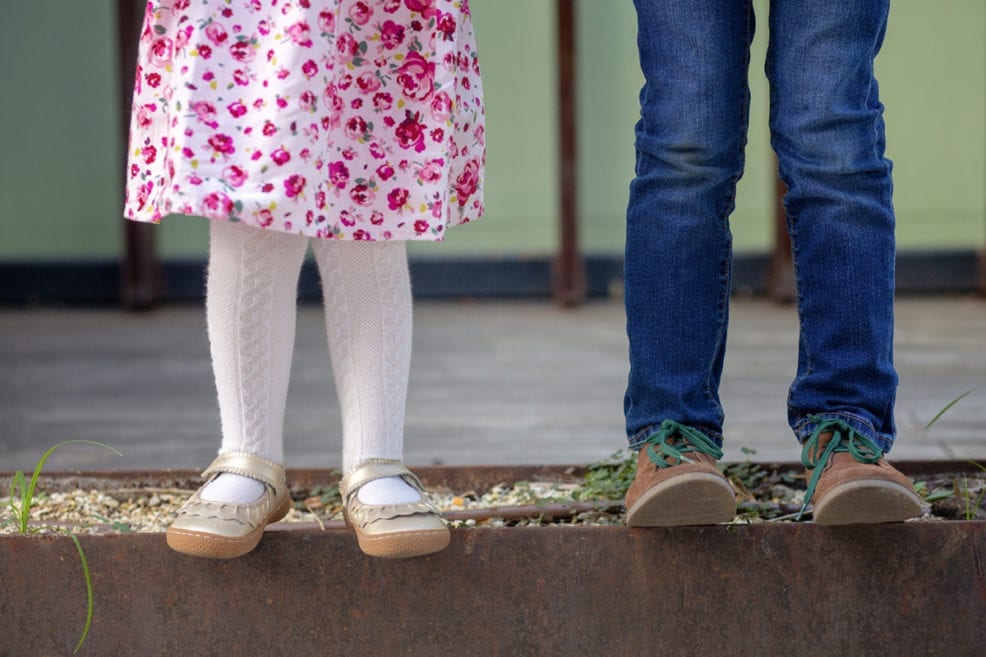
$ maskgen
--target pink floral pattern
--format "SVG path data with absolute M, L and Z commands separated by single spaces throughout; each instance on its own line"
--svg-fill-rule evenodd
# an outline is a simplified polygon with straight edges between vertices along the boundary
M 485 148 L 483 92 L 467 0 L 165 0 L 148 3 L 141 37 L 131 124 L 125 216 L 135 221 L 158 222 L 168 214 L 197 215 L 321 238 L 376 240 L 443 240 L 446 229 L 482 216 Z

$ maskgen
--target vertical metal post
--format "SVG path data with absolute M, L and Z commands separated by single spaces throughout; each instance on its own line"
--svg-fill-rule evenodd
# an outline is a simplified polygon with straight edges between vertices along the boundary
M 773 231 L 774 235 L 773 246 L 768 271 L 768 278 L 767 285 L 769 297 L 774 301 L 781 303 L 790 303 L 794 301 L 796 296 L 792 246 L 786 223 L 786 213 L 782 202 L 787 190 L 786 186 L 778 177 L 775 181 L 775 201 L 773 209 Z
M 121 259 L 120 296 L 122 305 L 129 310 L 147 309 L 157 304 L 163 296 L 163 275 L 155 252 L 154 226 L 123 220 L 124 247 Z M 145 3 L 130 0 L 116 0 L 118 35 L 120 117 L 119 126 L 123 144 L 128 144 L 129 119 L 136 65 L 139 38 Z M 124 176 L 128 175 L 124 169 Z
M 585 267 L 578 248 L 577 165 L 576 77 L 575 6 L 574 0 L 556 0 L 557 24 L 557 49 L 559 106 L 558 110 L 559 142 L 560 243 L 553 267 L 553 293 L 555 301 L 565 306 L 576 306 L 585 299 L 586 291 Z

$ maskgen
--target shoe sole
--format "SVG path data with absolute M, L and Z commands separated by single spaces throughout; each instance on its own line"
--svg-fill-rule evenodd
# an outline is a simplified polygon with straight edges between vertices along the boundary
M 847 482 L 833 488 L 815 505 L 813 515 L 814 523 L 820 525 L 873 524 L 903 521 L 921 515 L 920 500 L 914 492 L 899 484 L 884 480 L 868 480 L 864 479 Z
M 735 495 L 729 483 L 720 476 L 709 473 L 688 473 L 672 477 L 646 491 L 627 512 L 627 525 L 634 527 L 708 525 L 731 521 L 736 516 L 736 504 Z
M 450 531 L 446 528 L 441 529 L 387 533 L 375 535 L 367 535 L 356 529 L 357 537 L 360 549 L 369 556 L 385 558 L 405 558 L 425 555 L 441 551 L 450 544 Z
M 259 542 L 266 526 L 282 519 L 290 511 L 292 503 L 290 497 L 286 497 L 281 506 L 270 515 L 266 521 L 251 532 L 241 537 L 229 537 L 209 533 L 178 529 L 171 527 L 167 530 L 166 536 L 167 544 L 175 551 L 191 556 L 215 559 L 228 559 L 242 556 L 253 550 Z

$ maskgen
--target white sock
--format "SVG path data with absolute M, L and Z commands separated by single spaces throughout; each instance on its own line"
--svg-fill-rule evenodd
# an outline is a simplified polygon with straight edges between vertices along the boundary
M 308 241 L 307 237 L 266 230 L 225 221 L 210 221 L 210 250 L 206 302 L 208 332 L 222 425 L 222 452 L 248 452 L 279 463 L 283 462 L 283 421 L 295 333 L 297 284 Z M 203 499 L 241 504 L 256 500 L 264 492 L 264 484 L 251 478 L 224 472 L 206 486 L 201 493 Z
M 370 458 L 402 459 L 404 421 L 412 339 L 412 302 L 405 242 L 339 242 L 328 240 L 312 240 L 321 276 L 329 347 L 342 416 L 344 472 Z M 408 503 L 420 499 L 420 495 L 402 479 L 394 477 L 371 482 L 361 487 L 357 497 L 366 504 Z

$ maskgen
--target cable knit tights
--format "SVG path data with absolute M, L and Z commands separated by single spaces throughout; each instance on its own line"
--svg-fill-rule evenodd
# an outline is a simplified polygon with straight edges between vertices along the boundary
M 297 283 L 309 238 L 222 221 L 211 221 L 206 307 L 208 331 L 219 402 L 223 437 L 221 451 L 246 451 L 280 463 L 283 459 L 283 422 L 295 333 Z M 412 302 L 404 242 L 343 242 L 312 240 L 322 281 L 328 341 L 343 423 L 343 470 L 370 458 L 402 459 L 403 428 L 412 335 Z M 264 484 L 250 478 L 224 472 L 202 491 L 204 499 L 245 504 L 261 496 Z M 369 483 L 359 491 L 361 501 L 372 504 L 399 503 L 418 500 L 418 494 L 400 479 L 391 478 Z

